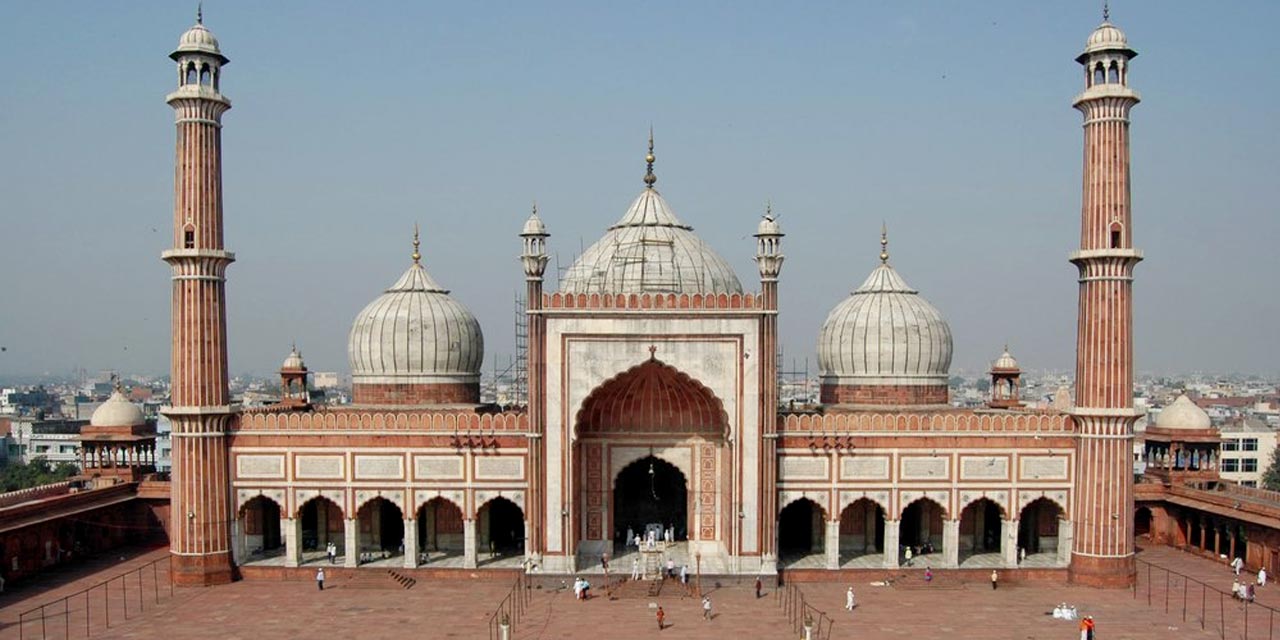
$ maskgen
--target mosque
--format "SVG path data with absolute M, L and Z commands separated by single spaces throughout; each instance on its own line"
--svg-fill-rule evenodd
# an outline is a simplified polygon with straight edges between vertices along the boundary
M 550 232 L 536 209 L 513 239 L 527 285 L 527 406 L 509 410 L 481 402 L 479 384 L 485 342 L 480 324 L 426 269 L 416 240 L 404 272 L 355 316 L 348 343 L 354 403 L 315 407 L 308 402 L 306 365 L 296 349 L 281 364 L 281 403 L 251 410 L 234 405 L 228 391 L 225 274 L 234 259 L 223 240 L 220 127 L 231 102 L 222 92 L 227 57 L 200 18 L 174 50 L 178 86 L 166 99 L 176 112 L 177 142 L 173 248 L 162 253 L 172 269 L 172 436 L 171 544 L 176 582 L 186 584 L 227 583 L 249 567 L 337 562 L 348 567 L 516 568 L 553 575 L 588 570 L 633 553 L 650 567 L 669 556 L 716 575 L 893 568 L 914 560 L 938 568 L 1033 570 L 1088 585 L 1122 588 L 1134 580 L 1132 274 L 1142 255 L 1131 243 L 1128 113 L 1140 98 L 1128 85 L 1128 64 L 1136 55 L 1120 29 L 1104 18 L 1079 54 L 1084 86 L 1072 103 L 1085 117 L 1081 243 L 1069 259 L 1080 270 L 1075 406 L 1032 410 L 1018 401 L 1020 366 L 1007 351 L 993 361 L 993 395 L 984 409 L 955 408 L 948 401 L 953 338 L 945 317 L 899 273 L 882 235 L 879 262 L 846 296 L 831 291 L 832 310 L 816 336 L 821 370 L 820 407 L 798 412 L 778 405 L 776 353 L 784 232 L 771 212 L 763 216 L 753 234 L 758 281 L 745 283 L 658 191 L 652 136 L 641 191 L 621 216 L 559 279 L 558 290 L 544 290 Z M 633 538 L 653 535 L 655 550 L 636 551 Z

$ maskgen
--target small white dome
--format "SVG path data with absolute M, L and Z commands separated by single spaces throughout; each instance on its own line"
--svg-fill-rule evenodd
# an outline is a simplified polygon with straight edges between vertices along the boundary
M 221 53 L 218 41 L 212 32 L 205 27 L 201 22 L 198 22 L 181 35 L 177 49 L 169 56 L 176 59 L 182 55 L 195 53 L 208 55 L 217 58 L 224 64 L 229 60 Z
M 477 382 L 482 364 L 484 347 L 483 336 L 478 321 L 468 309 L 448 295 L 448 291 L 436 283 L 417 261 L 384 293 L 364 308 L 356 317 L 349 336 L 349 361 L 355 383 L 395 383 L 412 384 L 446 382 Z
M 1083 52 L 1077 57 L 1077 61 L 1083 62 L 1091 55 L 1098 52 L 1111 51 L 1122 53 L 1131 58 L 1138 54 L 1130 48 L 1125 35 L 1120 29 L 1108 21 L 1105 21 L 1090 34 Z
M 756 236 L 782 236 L 783 234 L 780 225 L 772 214 L 765 214 L 762 218 L 758 226 Z
M 1172 403 L 1160 411 L 1155 422 L 1155 426 L 1168 429 L 1211 429 L 1211 421 L 1207 413 L 1183 393 Z
M 1000 357 L 993 363 L 992 368 L 993 371 L 1014 371 L 1019 370 L 1019 366 L 1016 360 L 1006 348 Z
M 953 345 L 949 326 L 938 310 L 913 289 L 885 262 L 876 267 L 864 283 L 830 312 L 820 331 L 818 354 L 821 375 L 840 384 L 896 385 L 947 384 Z
M 146 420 L 145 416 L 140 408 L 128 400 L 118 388 L 112 394 L 109 399 L 97 408 L 93 413 L 90 420 L 90 426 L 99 427 L 130 427 L 145 424 Z
M 560 282 L 560 291 L 569 294 L 667 293 L 742 293 L 742 286 L 728 263 L 692 232 L 693 228 L 680 221 L 655 188 L 645 188 L 630 206 L 625 215 L 575 261 Z
M 283 362 L 281 368 L 287 370 L 302 370 L 306 368 L 302 356 L 295 346 L 292 348 L 290 353 Z
M 525 222 L 520 235 L 523 236 L 548 236 L 545 225 L 537 213 L 536 207 L 530 216 Z

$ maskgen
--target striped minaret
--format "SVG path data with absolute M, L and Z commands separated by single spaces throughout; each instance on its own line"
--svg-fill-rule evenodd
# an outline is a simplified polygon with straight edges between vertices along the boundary
M 226 432 L 233 416 L 228 387 L 225 298 L 225 271 L 235 255 L 224 250 L 220 142 L 221 116 L 232 105 L 220 92 L 221 68 L 228 62 L 198 13 L 197 24 L 184 33 L 171 57 L 177 62 L 179 87 L 166 98 L 176 113 L 174 246 L 161 255 L 172 268 L 172 346 L 171 405 L 163 410 L 172 422 L 171 528 L 172 573 L 175 584 L 202 585 L 224 583 L 232 581 L 231 528 L 234 517 L 231 509 Z
M 778 280 L 785 257 L 780 250 L 784 234 L 769 204 L 757 228 L 757 249 L 755 259 L 759 271 L 764 312 L 761 318 L 759 353 L 759 374 L 760 454 L 759 458 L 760 520 L 757 540 L 761 541 L 762 561 L 771 574 L 777 557 L 777 457 L 776 438 L 778 417 L 777 360 Z M 742 537 L 740 532 L 734 539 L 737 546 L 730 551 L 735 554 L 741 554 L 740 541 Z
M 1129 112 L 1140 98 L 1128 85 L 1129 62 L 1137 55 L 1104 11 L 1104 22 L 1090 35 L 1085 51 L 1076 59 L 1085 69 L 1085 89 L 1073 103 L 1084 116 L 1083 202 L 1080 250 L 1070 257 L 1079 270 L 1079 290 L 1075 420 L 1078 432 L 1073 509 L 1073 539 L 1069 576 L 1074 583 L 1107 587 L 1129 586 L 1134 578 L 1132 428 L 1137 416 L 1133 406 L 1132 273 L 1142 256 L 1133 248 L 1129 175 Z
M 528 375 L 527 394 L 530 438 L 528 448 L 530 495 L 526 506 L 528 517 L 526 555 L 539 565 L 546 548 L 543 523 L 545 510 L 546 472 L 543 466 L 545 459 L 545 379 L 545 320 L 541 313 L 544 274 L 549 260 L 546 250 L 546 241 L 549 236 L 545 225 L 539 217 L 535 203 L 531 216 L 527 219 L 520 235 L 523 249 L 521 259 L 526 277 L 528 361 L 526 370 Z

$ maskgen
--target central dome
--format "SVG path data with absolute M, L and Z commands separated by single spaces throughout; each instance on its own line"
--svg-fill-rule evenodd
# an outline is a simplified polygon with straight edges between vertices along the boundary
M 821 378 L 821 401 L 825 404 L 902 405 L 945 404 L 948 398 L 948 378 L 953 346 L 950 328 L 938 310 L 922 297 L 889 265 L 887 253 L 881 253 L 881 261 L 862 285 L 830 312 L 820 331 L 818 353 Z
M 416 235 L 414 262 L 396 282 L 358 314 L 350 331 L 348 352 L 352 372 L 354 401 L 361 404 L 402 405 L 473 403 L 479 402 L 479 374 L 483 359 L 484 341 L 478 321 L 468 309 L 448 295 L 448 291 L 435 282 L 419 262 Z
M 575 261 L 560 282 L 560 292 L 573 294 L 694 293 L 742 293 L 742 286 L 728 263 L 694 233 L 692 227 L 681 222 L 656 189 L 648 187 L 638 196 L 621 219 Z

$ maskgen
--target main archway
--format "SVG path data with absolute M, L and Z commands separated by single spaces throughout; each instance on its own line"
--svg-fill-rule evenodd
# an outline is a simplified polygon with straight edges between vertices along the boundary
M 611 554 L 617 559 L 634 547 L 634 538 L 652 530 L 658 543 L 668 538 L 679 545 L 673 553 L 679 563 L 698 550 L 704 557 L 723 549 L 724 533 L 729 527 L 729 457 L 724 453 L 729 421 L 720 399 L 703 384 L 653 356 L 597 386 L 584 400 L 575 417 L 574 482 L 577 508 L 573 509 L 571 525 L 580 566 L 599 563 L 603 554 Z

